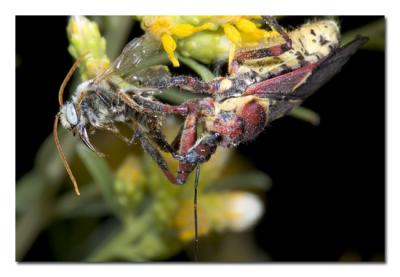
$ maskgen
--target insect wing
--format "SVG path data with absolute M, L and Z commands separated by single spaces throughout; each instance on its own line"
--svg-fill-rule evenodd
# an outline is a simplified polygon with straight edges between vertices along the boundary
M 147 78 L 151 76 L 159 78 L 169 74 L 167 67 L 159 66 L 160 62 L 160 57 L 164 55 L 160 42 L 152 38 L 148 35 L 144 35 L 134 39 L 127 44 L 122 51 L 122 52 L 115 60 L 108 69 L 98 76 L 97 80 L 105 79 L 113 74 L 117 75 L 127 82 L 130 83 L 137 83 L 138 79 Z M 156 72 L 160 76 L 154 75 Z
M 304 99 L 311 95 L 322 86 L 327 82 L 335 75 L 340 71 L 343 66 L 356 51 L 364 44 L 369 40 L 365 37 L 358 37 L 338 50 L 332 55 L 325 60 L 314 70 L 312 74 L 303 85 L 298 88 L 295 92 L 295 96 Z
M 271 121 L 284 115 L 296 106 L 300 105 L 302 101 L 311 95 L 321 87 L 340 71 L 343 66 L 356 51 L 369 40 L 365 37 L 358 37 L 338 50 L 318 65 L 319 64 L 311 64 L 304 67 L 254 85 L 248 88 L 245 94 L 252 94 L 270 98 L 271 100 L 269 119 Z
M 159 65 L 155 65 L 139 70 L 133 74 L 129 75 L 130 76 L 125 76 L 125 81 L 132 84 L 139 84 L 146 87 L 156 87 L 160 85 L 160 84 L 167 83 L 169 79 L 170 81 L 171 75 L 167 66 Z
M 300 83 L 308 77 L 315 68 L 317 64 L 310 64 L 306 66 L 285 74 L 280 75 L 267 80 L 256 83 L 248 87 L 243 95 L 256 95 L 262 97 L 276 98 L 280 98 L 288 96 L 292 93 L 296 85 Z

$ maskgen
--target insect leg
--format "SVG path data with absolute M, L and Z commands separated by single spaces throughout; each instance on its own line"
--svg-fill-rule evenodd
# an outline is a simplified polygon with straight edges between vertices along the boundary
M 177 181 L 177 179 L 170 170 L 167 163 L 158 150 L 150 142 L 143 133 L 138 134 L 138 138 L 140 141 L 144 149 L 152 158 L 157 164 L 163 172 L 164 174 L 171 183 L 177 184 L 181 184 L 181 183 Z
M 168 143 L 165 137 L 160 130 L 155 130 L 151 132 L 150 132 L 149 136 L 153 142 L 157 144 L 157 146 L 159 146 L 162 151 L 166 152 L 171 153 L 175 152 L 174 148 Z
M 93 145 L 90 141 L 89 136 L 87 132 L 87 131 L 86 127 L 80 127 L 78 133 L 79 131 L 79 135 L 84 144 L 91 150 L 97 154 L 98 156 L 103 157 L 106 155 L 98 151 Z
M 269 16 L 262 16 L 262 17 L 268 25 L 272 26 L 284 39 L 286 43 L 282 45 L 284 45 L 282 48 L 286 49 L 286 51 L 290 49 L 292 45 L 292 44 L 291 40 L 288 34 L 278 23 L 273 17 Z
M 181 141 L 180 139 L 179 157 L 186 157 L 187 152 L 190 150 L 195 143 L 197 139 L 197 126 L 198 116 L 196 112 L 194 112 L 189 114 L 186 118 L 182 132 Z M 189 175 L 195 168 L 195 164 L 191 163 L 188 159 L 184 158 L 180 160 L 177 173 L 177 180 L 179 184 L 184 184 Z M 179 156 L 174 155 L 175 159 Z
M 147 112 L 153 113 L 155 112 L 164 113 L 175 114 L 186 115 L 188 112 L 187 107 L 184 105 L 175 106 L 162 103 L 142 96 L 136 95 L 132 95 L 132 99 L 139 105 L 144 108 Z
M 104 127 L 104 130 L 108 131 L 114 134 L 115 135 L 124 142 L 128 144 L 131 144 L 131 139 L 129 139 L 121 134 L 121 133 L 117 127 L 113 125 L 109 126 Z
M 284 53 L 292 48 L 292 42 L 289 36 L 285 30 L 277 23 L 275 19 L 270 17 L 264 16 L 263 17 L 267 24 L 271 26 L 282 36 L 285 41 L 284 43 L 265 48 L 256 49 L 252 50 L 247 50 L 236 53 L 232 61 L 231 66 L 230 73 L 235 73 L 240 64 L 244 63 L 246 60 L 253 59 L 257 59 L 274 56 L 278 56 Z
M 140 105 L 133 100 L 127 93 L 122 90 L 119 90 L 117 93 L 119 98 L 126 104 L 131 108 L 136 111 L 140 113 L 144 113 L 145 112 L 145 108 Z
M 181 75 L 183 76 L 177 76 L 173 77 L 166 82 L 160 83 L 158 86 L 158 88 L 162 89 L 174 87 L 190 91 L 190 92 L 202 94 L 213 95 L 218 90 L 219 86 L 219 81 L 217 80 L 213 80 L 209 82 L 206 82 L 190 76 L 185 76 Z
M 221 135 L 213 132 L 214 133 L 209 133 L 197 140 L 194 145 L 189 148 L 187 152 L 180 155 L 173 156 L 178 160 L 180 160 L 182 165 L 187 164 L 191 166 L 189 171 L 178 171 L 177 177 L 178 181 L 183 180 L 183 183 L 191 172 L 193 171 L 197 164 L 199 164 L 208 161 L 215 152 L 219 143 L 221 139 Z
M 182 132 L 181 145 L 180 150 L 178 155 L 173 154 L 175 159 L 179 160 L 179 166 L 178 171 L 176 176 L 178 183 L 184 184 L 189 175 L 195 168 L 199 164 L 205 162 L 209 160 L 212 154 L 214 154 L 217 149 L 217 146 L 220 139 L 220 135 L 216 133 L 209 133 L 205 135 L 201 138 L 195 141 L 197 136 L 196 132 L 197 124 L 197 119 L 194 115 L 192 118 L 188 117 L 185 123 L 185 127 Z
M 179 130 L 176 136 L 172 142 L 171 145 L 174 151 L 174 152 L 178 151 L 178 150 L 180 146 L 180 140 L 182 136 L 183 128 L 184 126 L 182 125 Z

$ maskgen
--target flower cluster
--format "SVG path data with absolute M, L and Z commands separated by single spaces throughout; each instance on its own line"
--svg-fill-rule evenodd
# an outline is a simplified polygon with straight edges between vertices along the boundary
M 89 79 L 94 77 L 107 68 L 111 64 L 106 54 L 106 41 L 101 35 L 97 24 L 82 16 L 75 16 L 70 18 L 67 28 L 67 33 L 70 43 L 68 50 L 75 59 L 83 57 L 83 60 L 81 68 L 81 76 L 83 80 Z
M 236 47 L 252 47 L 258 44 L 265 38 L 279 35 L 274 31 L 268 31 L 259 28 L 259 25 L 253 20 L 259 20 L 261 16 L 145 16 L 141 18 L 142 22 L 142 26 L 145 31 L 151 33 L 155 39 L 160 40 L 170 60 L 175 67 L 179 66 L 179 62 L 174 52 L 177 51 L 185 56 L 194 58 L 206 63 L 209 63 L 215 60 L 226 59 L 229 53 L 232 53 Z
M 131 212 L 144 205 L 143 201 L 149 201 L 149 196 L 153 204 L 148 214 L 153 217 L 157 225 L 165 232 L 169 233 L 173 230 L 172 236 L 168 240 L 175 239 L 182 243 L 192 240 L 194 236 L 193 195 L 193 178 L 188 180 L 187 185 L 181 186 L 175 186 L 169 183 L 160 170 L 148 156 L 144 154 L 141 158 L 128 156 L 117 171 L 114 188 L 117 193 L 119 203 L 123 209 L 127 209 Z M 213 189 L 223 177 L 222 173 L 228 162 L 231 151 L 220 148 L 209 162 L 201 166 L 201 175 L 198 194 L 199 200 L 198 206 L 199 236 L 207 235 L 213 232 L 236 231 L 243 231 L 254 225 L 262 215 L 264 208 L 261 200 L 256 194 L 240 190 L 217 190 Z M 166 155 L 165 158 L 169 164 L 174 164 L 173 160 Z

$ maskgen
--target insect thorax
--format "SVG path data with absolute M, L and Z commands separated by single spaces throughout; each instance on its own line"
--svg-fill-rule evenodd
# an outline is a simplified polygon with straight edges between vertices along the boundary
M 103 81 L 97 84 L 90 80 L 85 82 L 78 86 L 71 99 L 71 102 L 67 102 L 64 106 L 70 107 L 72 103 L 79 118 L 79 125 L 84 126 L 92 126 L 95 128 L 102 128 L 116 121 L 126 121 L 127 106 L 121 101 L 118 98 L 115 86 L 105 81 Z M 64 112 L 62 108 L 61 113 Z M 67 119 L 69 118 L 67 114 Z

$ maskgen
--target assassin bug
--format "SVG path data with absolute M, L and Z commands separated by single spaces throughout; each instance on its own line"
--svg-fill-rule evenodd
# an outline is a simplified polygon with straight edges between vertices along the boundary
M 269 122 L 286 114 L 318 89 L 337 73 L 353 54 L 366 42 L 367 38 L 359 37 L 340 48 L 340 34 L 338 24 L 333 20 L 321 20 L 308 23 L 288 33 L 273 19 L 269 17 L 263 17 L 266 23 L 279 33 L 284 42 L 269 42 L 268 46 L 263 48 L 238 50 L 235 54 L 229 67 L 229 75 L 225 77 L 219 77 L 209 82 L 204 82 L 189 76 L 179 76 L 173 77 L 166 82 L 159 84 L 159 88 L 176 87 L 188 90 L 194 93 L 210 95 L 211 97 L 192 99 L 179 106 L 188 110 L 180 136 L 178 155 L 173 155 L 180 162 L 176 177 L 178 183 L 185 183 L 189 175 L 199 164 L 208 160 L 216 150 L 217 146 L 234 147 L 241 143 L 255 139 L 265 128 Z M 203 134 L 199 137 L 197 131 L 199 125 L 203 128 Z
M 69 101 L 63 103 L 63 93 L 66 85 L 79 64 L 80 58 L 74 64 L 61 85 L 59 93 L 60 110 L 55 119 L 53 131 L 56 145 L 78 196 L 80 191 L 60 145 L 57 132 L 59 120 L 64 128 L 79 136 L 86 146 L 100 156 L 104 156 L 90 143 L 89 133 L 93 133 L 97 130 L 103 130 L 111 132 L 128 144 L 131 144 L 138 140 L 163 171 L 165 175 L 172 183 L 176 183 L 176 179 L 169 170 L 166 162 L 160 154 L 159 149 L 166 152 L 173 152 L 172 148 L 166 140 L 161 131 L 162 120 L 165 113 L 182 114 L 187 114 L 187 108 L 172 106 L 156 101 L 153 96 L 161 91 L 157 89 L 137 86 L 152 77 L 165 78 L 169 73 L 165 66 L 152 66 L 152 57 L 156 56 L 161 50 L 157 42 L 146 36 L 142 36 L 131 41 L 123 50 L 121 54 L 110 67 L 93 79 L 84 82 L 77 87 Z M 131 138 L 124 137 L 118 128 L 116 123 L 121 123 L 132 129 L 133 133 Z

